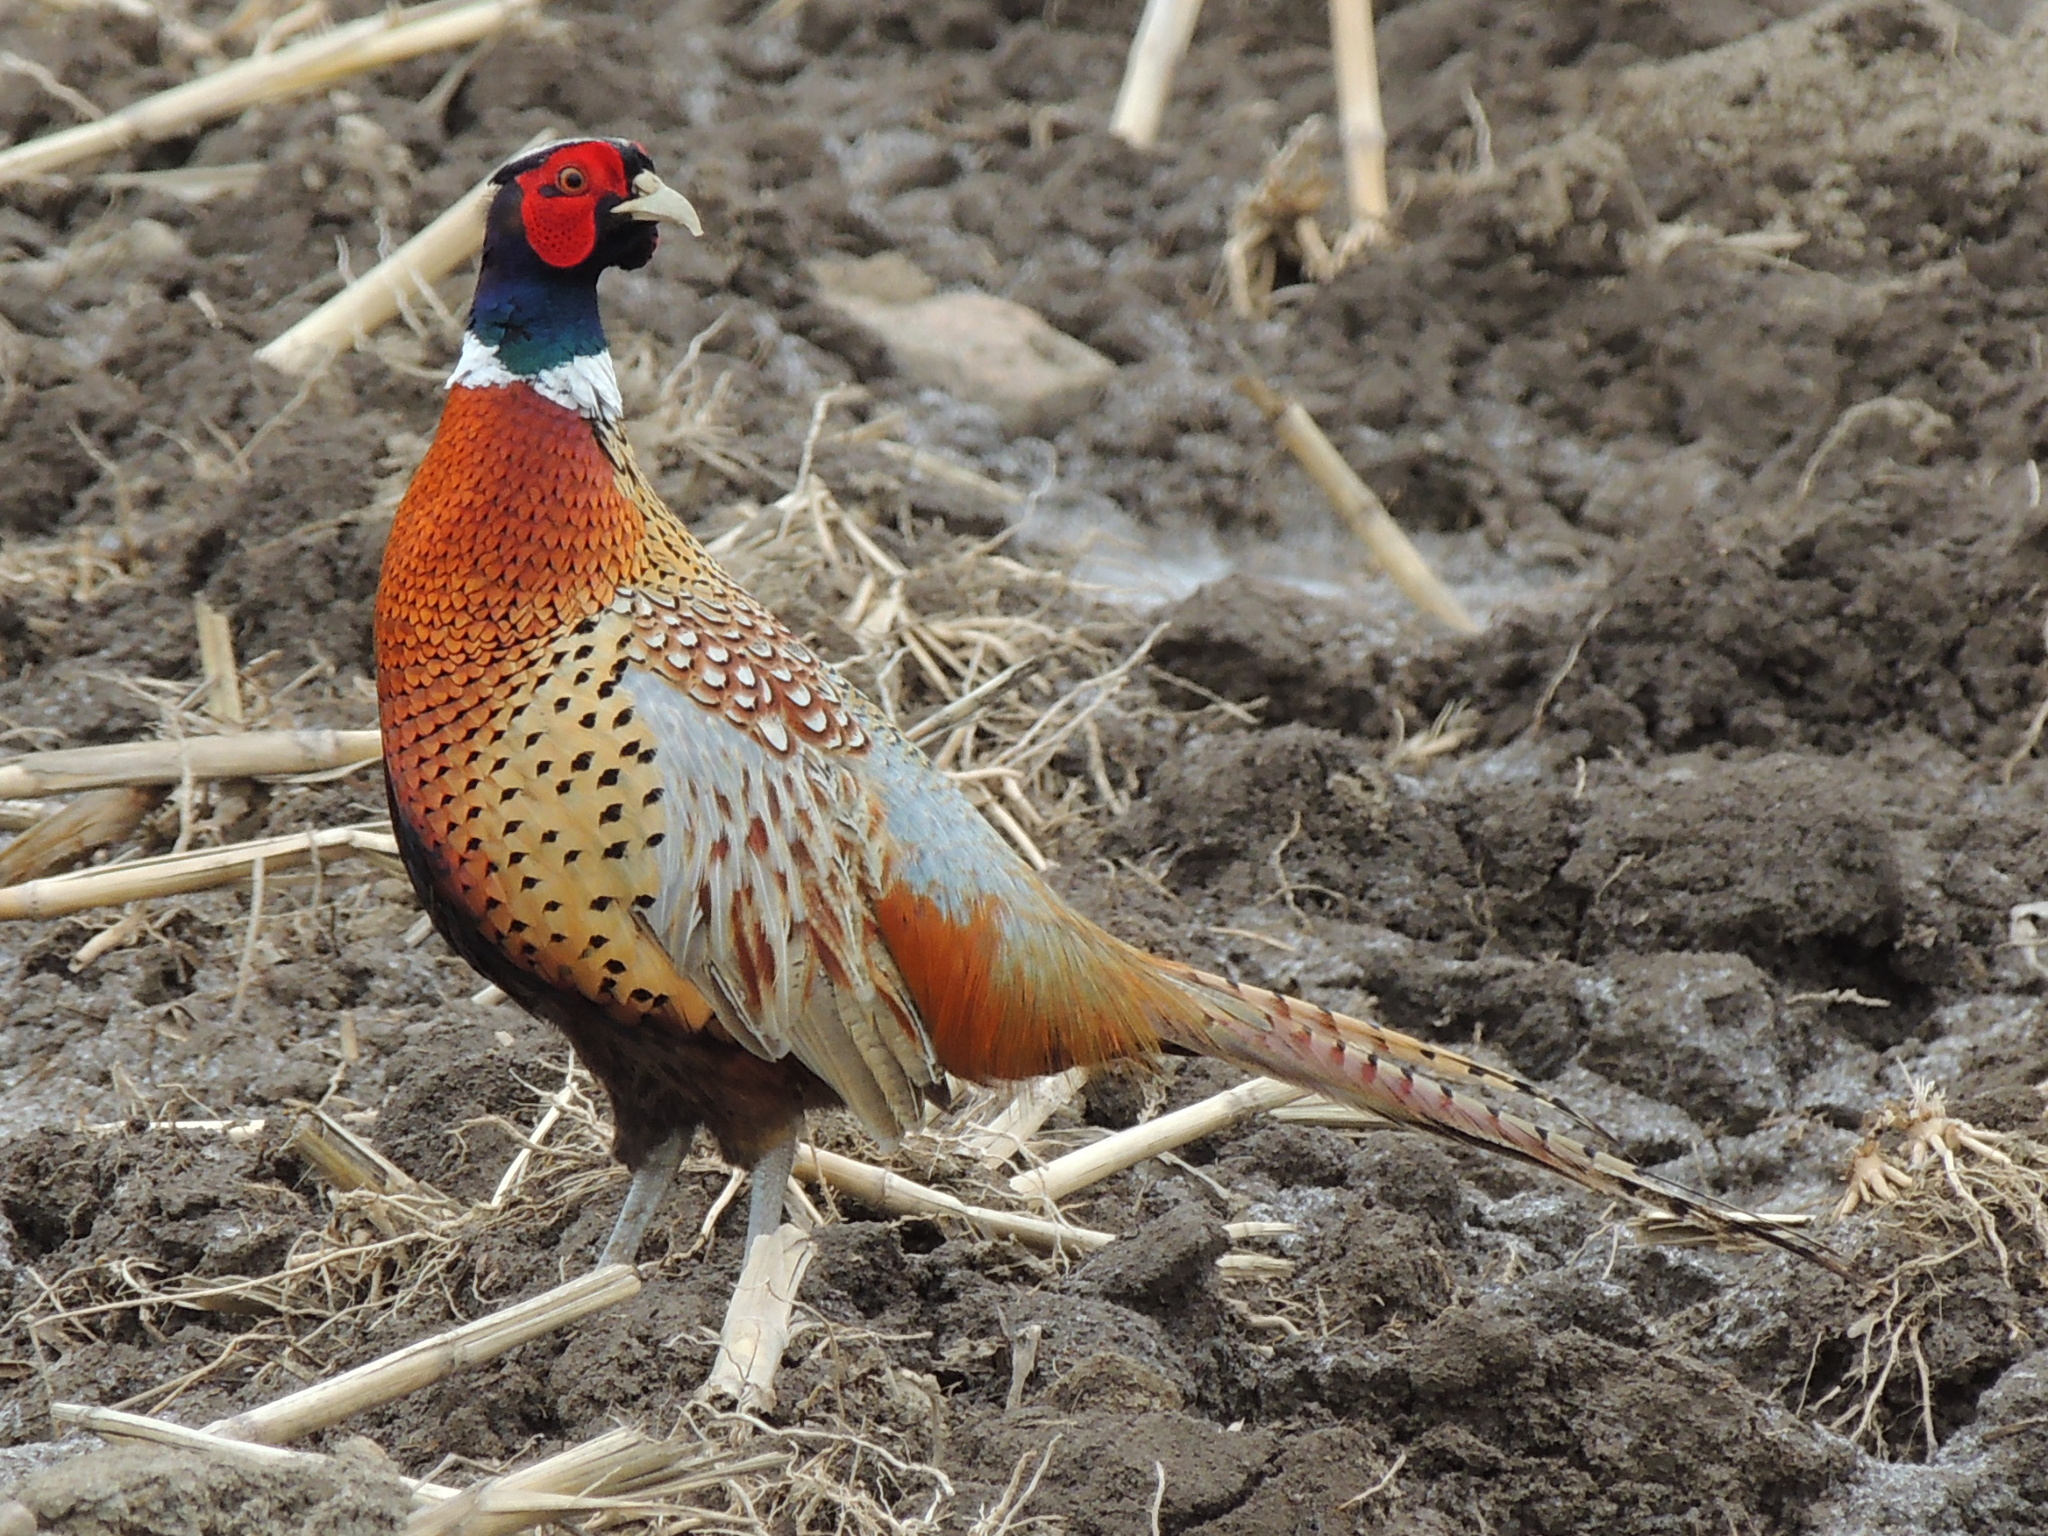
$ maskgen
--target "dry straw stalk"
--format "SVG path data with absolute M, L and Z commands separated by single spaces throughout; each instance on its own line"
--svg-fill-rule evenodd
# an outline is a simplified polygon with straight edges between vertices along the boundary
M 1117 1133 L 1010 1180 L 1010 1188 L 1019 1195 L 1054 1201 L 1108 1178 L 1140 1162 L 1224 1128 L 1249 1115 L 1290 1103 L 1304 1096 L 1306 1090 L 1272 1079 L 1256 1078 L 1174 1112 Z
M 719 1351 L 702 1393 L 709 1397 L 728 1397 L 743 1414 L 771 1409 L 775 1402 L 774 1381 L 789 1341 L 795 1300 L 816 1248 L 810 1233 L 793 1224 L 786 1224 L 751 1243 L 722 1327 Z
M 1386 164 L 1387 137 L 1380 98 L 1371 0 L 1329 0 L 1339 108 L 1340 140 L 1353 226 L 1345 243 L 1370 243 L 1383 234 L 1389 211 Z
M 94 120 L 0 151 L 0 184 L 51 172 L 83 160 L 175 136 L 260 103 L 308 93 L 340 79 L 434 51 L 466 46 L 494 33 L 512 19 L 535 9 L 543 0 L 438 0 L 409 9 L 382 12 L 265 55 L 245 59 Z
M 986 1124 L 966 1129 L 959 1138 L 964 1150 L 991 1168 L 999 1167 L 1018 1154 L 1049 1117 L 1070 1102 L 1087 1083 L 1087 1069 L 1077 1068 L 1059 1074 L 1033 1079 L 1018 1085 L 1012 1097 Z
M 1157 141 L 1174 70 L 1190 44 L 1203 0 L 1147 0 L 1131 49 L 1126 70 L 1111 120 L 1111 131 L 1135 147 L 1149 150 Z
M 738 1456 L 718 1445 L 695 1447 L 673 1441 L 656 1440 L 632 1429 L 619 1429 L 568 1448 L 533 1465 L 481 1482 L 431 1509 L 417 1511 L 407 1523 L 405 1536 L 500 1536 L 537 1526 L 558 1525 L 576 1516 L 610 1516 L 612 1521 L 680 1515 L 687 1523 L 674 1529 L 698 1529 L 708 1517 L 717 1529 L 732 1528 L 705 1511 L 680 1508 L 676 1501 L 691 1493 L 719 1488 L 754 1474 L 785 1471 L 791 1458 L 779 1450 Z
M 468 259 L 482 244 L 485 220 L 494 189 L 488 177 L 469 190 L 448 209 L 356 281 L 254 353 L 257 360 L 295 377 L 310 374 L 397 315 L 404 304 Z M 531 149 L 554 136 L 544 132 L 529 140 L 522 149 Z
M 1398 587 L 1417 606 L 1462 634 L 1478 634 L 1481 627 L 1431 569 L 1377 496 L 1350 467 L 1301 404 L 1282 395 L 1254 374 L 1239 377 L 1236 388 L 1266 415 L 1282 441 Z
M 394 1401 L 459 1371 L 485 1363 L 528 1341 L 567 1326 L 636 1295 L 642 1287 L 637 1273 L 628 1265 L 607 1265 L 544 1293 L 444 1333 L 423 1340 L 272 1402 L 205 1426 L 209 1433 L 228 1439 L 275 1445 L 294 1440 L 365 1410 Z
M 244 722 L 244 711 L 230 615 L 209 603 L 203 595 L 192 600 L 202 673 L 208 685 L 206 712 L 225 725 L 238 729 Z
M 87 792 L 11 841 L 0 853 L 0 887 L 29 880 L 83 861 L 96 849 L 126 838 L 163 799 L 163 789 L 149 786 L 108 787 Z
M 298 1123 L 285 1149 L 303 1158 L 335 1190 L 345 1192 L 367 1189 L 379 1194 L 410 1193 L 421 1190 L 419 1183 L 368 1142 L 355 1134 L 324 1110 L 316 1110 Z
M 261 863 L 268 872 L 326 854 L 368 853 L 397 858 L 396 838 L 382 828 L 342 828 L 287 834 L 214 849 L 170 854 L 106 867 L 44 878 L 0 889 L 0 921 L 63 916 L 101 906 L 203 890 L 233 883 Z
M 228 1457 L 258 1464 L 326 1470 L 336 1465 L 333 1458 L 326 1455 L 230 1439 L 208 1431 L 126 1411 L 80 1404 L 52 1403 L 51 1418 L 57 1424 L 75 1426 L 108 1439 L 135 1440 Z M 430 1505 L 458 1496 L 459 1489 L 409 1478 L 417 1502 Z
M 815 1179 L 874 1208 L 893 1214 L 957 1218 L 993 1236 L 1006 1237 L 1042 1251 L 1093 1251 L 1114 1242 L 1114 1234 L 1057 1223 L 1040 1218 L 968 1204 L 950 1194 L 915 1183 L 890 1171 L 805 1145 L 799 1147 L 794 1171 L 799 1178 Z
M 327 771 L 376 760 L 382 754 L 379 732 L 314 729 L 255 732 L 126 743 L 34 753 L 0 765 L 0 798 L 30 797 L 124 785 L 175 784 L 189 777 L 195 780 L 286 775 Z

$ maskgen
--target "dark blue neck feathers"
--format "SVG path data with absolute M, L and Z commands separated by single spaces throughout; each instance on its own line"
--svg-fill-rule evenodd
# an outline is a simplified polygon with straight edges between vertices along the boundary
M 531 377 L 577 358 L 606 351 L 596 292 L 597 267 L 590 264 L 564 271 L 547 266 L 518 240 L 494 240 L 487 243 L 469 321 L 469 331 L 495 350 L 502 365 L 515 376 Z

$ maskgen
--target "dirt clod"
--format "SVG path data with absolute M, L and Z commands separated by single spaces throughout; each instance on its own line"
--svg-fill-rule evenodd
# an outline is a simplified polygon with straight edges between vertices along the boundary
M 398 1528 L 410 1506 L 409 1493 L 398 1476 L 356 1464 L 318 1470 L 245 1463 L 235 1460 L 151 1446 L 121 1447 L 84 1455 L 32 1475 L 17 1486 L 16 1499 L 35 1515 L 37 1530 L 63 1536 L 225 1536 L 257 1530 L 295 1530 L 311 1536 L 379 1536 Z

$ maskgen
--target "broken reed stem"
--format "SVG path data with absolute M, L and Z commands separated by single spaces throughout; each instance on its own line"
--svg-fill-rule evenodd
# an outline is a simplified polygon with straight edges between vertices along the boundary
M 0 764 L 0 797 L 29 797 L 123 785 L 179 783 L 188 773 L 195 780 L 275 776 L 328 771 L 375 761 L 381 756 L 381 739 L 377 730 L 308 730 L 255 732 L 126 743 L 34 753 Z
M 544 0 L 438 0 L 409 9 L 379 13 L 266 55 L 244 59 L 94 120 L 0 151 L 0 184 L 51 172 L 78 161 L 175 136 L 258 103 L 311 92 L 340 79 L 434 51 L 466 46 L 491 34 Z
M 1092 1252 L 1116 1240 L 1112 1233 L 1061 1224 L 1050 1220 L 968 1204 L 950 1194 L 915 1183 L 889 1171 L 807 1145 L 799 1145 L 793 1172 L 800 1178 L 815 1179 L 874 1208 L 891 1214 L 957 1218 L 992 1236 L 1007 1237 L 1036 1250 Z
M 345 1192 L 366 1189 L 382 1195 L 420 1192 L 422 1186 L 377 1149 L 322 1110 L 315 1110 L 298 1123 L 284 1149 L 303 1158 L 334 1190 Z
M 1255 404 L 1275 427 L 1275 432 L 1395 584 L 1416 606 L 1462 634 L 1473 635 L 1482 629 L 1433 571 L 1372 490 L 1355 473 L 1299 402 L 1282 395 L 1254 374 L 1244 374 L 1236 382 L 1237 391 Z
M 1126 70 L 1111 119 L 1111 132 L 1136 148 L 1148 149 L 1156 145 L 1174 70 L 1190 44 L 1200 12 L 1202 0 L 1147 0 L 1130 49 Z
M 1057 1201 L 1143 1161 L 1224 1128 L 1249 1115 L 1290 1103 L 1304 1096 L 1307 1090 L 1269 1078 L 1255 1078 L 1197 1103 L 1120 1132 L 1009 1180 L 1009 1186 L 1017 1195 Z
M 227 1439 L 277 1445 L 325 1428 L 359 1412 L 396 1400 L 461 1370 L 485 1363 L 524 1343 L 633 1297 L 642 1287 L 633 1267 L 614 1263 L 470 1323 L 417 1342 L 330 1379 L 206 1426 L 208 1432 Z
M 990 1168 L 998 1167 L 1016 1155 L 1052 1114 L 1067 1105 L 1085 1085 L 1089 1076 L 1086 1068 L 1075 1068 L 1063 1073 L 1033 1079 L 1018 1085 L 1010 1101 L 984 1125 L 964 1131 L 959 1138 L 962 1148 Z
M 54 1403 L 49 1410 L 54 1423 L 71 1425 L 109 1439 L 141 1441 L 227 1457 L 261 1465 L 293 1466 L 310 1470 L 330 1471 L 336 1467 L 336 1459 L 327 1455 L 226 1438 L 213 1432 L 126 1411 L 80 1404 Z M 406 1478 L 418 1502 L 432 1505 L 458 1496 L 461 1491 L 441 1484 Z
M 742 1414 L 770 1411 L 775 1403 L 774 1381 L 789 1341 L 794 1303 L 816 1248 L 810 1233 L 794 1224 L 787 1223 L 751 1244 L 724 1319 L 716 1361 L 700 1393 L 707 1398 L 728 1397 Z
M 131 905 L 112 923 L 96 932 L 74 952 L 67 963 L 68 970 L 75 975 L 83 972 L 105 954 L 131 943 L 149 930 L 143 912 Z
M 674 1501 L 690 1493 L 714 1488 L 754 1474 L 787 1471 L 791 1460 L 787 1451 L 762 1452 L 733 1460 L 722 1446 L 690 1448 L 671 1440 L 655 1440 L 634 1429 L 620 1429 L 568 1448 L 530 1466 L 483 1481 L 430 1510 L 416 1511 L 405 1527 L 406 1536 L 503 1536 L 535 1526 L 562 1523 L 578 1515 L 608 1515 L 617 1520 L 700 1513 L 678 1509 Z
M 1339 135 L 1352 223 L 1345 245 L 1369 243 L 1384 232 L 1390 208 L 1386 172 L 1386 134 L 1380 96 L 1371 0 L 1331 0 L 1329 5 L 1340 123 Z
M 0 888 L 26 881 L 81 863 L 97 849 L 125 839 L 164 799 L 164 789 L 148 786 L 108 787 L 85 793 L 17 837 L 0 850 Z
M 397 315 L 402 306 L 472 256 L 481 246 L 486 215 L 495 190 L 488 176 L 372 269 L 253 354 L 257 360 L 290 375 L 305 377 Z M 546 131 L 528 140 L 521 153 L 547 142 L 555 135 Z
M 237 978 L 228 1020 L 228 1027 L 231 1032 L 239 1028 L 245 1009 L 249 988 L 254 976 L 257 947 L 260 936 L 265 893 L 267 861 L 260 856 L 254 860 L 251 871 L 250 910 L 238 963 Z
M 44 878 L 0 889 L 0 921 L 62 916 L 104 905 L 114 905 L 166 895 L 188 893 L 234 883 L 261 861 L 271 870 L 298 864 L 326 851 L 369 853 L 398 858 L 396 838 L 382 828 L 343 828 L 282 835 L 221 848 L 165 855 L 106 867 Z
M 201 595 L 192 599 L 202 675 L 207 684 L 206 712 L 221 723 L 238 727 L 244 723 L 238 664 L 235 653 L 230 615 L 215 608 Z

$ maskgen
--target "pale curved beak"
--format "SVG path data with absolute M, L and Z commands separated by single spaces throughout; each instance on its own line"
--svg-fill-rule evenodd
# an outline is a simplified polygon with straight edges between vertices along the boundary
M 641 220 L 673 223 L 685 228 L 694 236 L 702 237 L 702 228 L 698 215 L 688 200 L 679 193 L 668 187 L 651 171 L 642 171 L 631 184 L 636 197 L 616 204 L 614 211 Z

